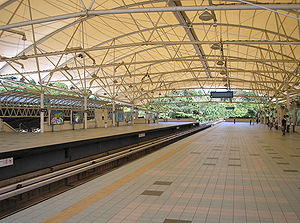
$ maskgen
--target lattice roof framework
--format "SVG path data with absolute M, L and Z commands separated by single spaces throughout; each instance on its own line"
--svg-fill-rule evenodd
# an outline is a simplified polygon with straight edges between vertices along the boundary
M 34 86 L 27 91 L 47 91 L 56 82 L 66 83 L 71 91 L 81 94 L 92 94 L 119 101 L 141 105 L 147 105 L 152 98 L 162 97 L 171 91 L 183 89 L 240 89 L 251 90 L 272 100 L 276 95 L 282 100 L 286 100 L 287 90 L 291 96 L 300 94 L 298 65 L 299 67 L 299 38 L 300 34 L 298 12 L 300 8 L 300 0 L 264 0 L 253 2 L 241 0 L 209 0 L 205 1 L 191 0 L 158 0 L 154 1 L 124 0 L 117 1 L 97 0 L 70 0 L 66 1 L 50 0 L 10 0 L 0 2 L 0 74 L 1 84 L 5 85 L 6 77 L 14 77 L 16 82 L 31 82 Z M 215 16 L 210 21 L 203 21 L 198 17 L 206 10 Z M 220 45 L 220 49 L 214 50 L 210 47 L 215 43 Z M 216 65 L 222 59 L 223 65 Z

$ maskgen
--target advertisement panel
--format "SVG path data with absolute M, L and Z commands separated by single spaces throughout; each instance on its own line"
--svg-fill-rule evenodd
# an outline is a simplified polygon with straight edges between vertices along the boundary
M 83 123 L 83 112 L 79 111 L 72 111 L 72 120 L 73 124 L 82 123 Z
M 52 110 L 51 109 L 50 116 L 50 124 L 53 125 L 60 125 L 64 123 L 64 111 Z

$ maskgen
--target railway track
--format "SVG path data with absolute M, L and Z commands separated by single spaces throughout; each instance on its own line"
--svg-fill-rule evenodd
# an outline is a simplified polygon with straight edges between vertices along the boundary
M 78 164 L 45 174 L 8 185 L 4 186 L 0 188 L 0 219 L 33 205 L 79 185 L 86 182 L 115 168 L 152 152 L 160 148 L 200 131 L 210 127 L 212 123 L 205 123 L 191 129 L 164 137 L 152 140 L 142 144 L 143 145 L 135 145 L 129 148 L 98 158 L 94 159 Z

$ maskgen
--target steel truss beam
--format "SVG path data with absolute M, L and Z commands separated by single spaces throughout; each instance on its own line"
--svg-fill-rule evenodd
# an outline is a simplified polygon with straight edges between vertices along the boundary
M 200 42 L 192 25 L 192 23 L 189 18 L 184 11 L 179 11 L 181 12 L 174 12 L 174 14 L 177 19 L 182 26 L 183 24 L 184 29 L 190 40 L 190 42 L 199 42 L 193 44 L 195 50 L 200 59 L 205 59 L 205 54 Z M 182 5 L 180 0 L 173 1 L 175 0 L 169 0 L 168 2 L 169 6 L 172 6 L 181 7 Z M 203 66 L 206 70 L 206 75 L 209 77 L 211 77 L 211 72 L 209 69 L 208 63 L 205 61 L 201 61 L 201 62 Z M 178 45 L 180 44 L 175 44 Z
M 247 26 L 243 25 L 229 24 L 219 23 L 217 24 L 223 26 L 238 27 L 246 29 L 252 29 L 266 33 L 280 36 L 293 41 L 298 41 L 298 39 L 290 37 L 291 36 L 286 36 L 280 33 L 277 33 L 271 30 L 266 30 L 255 27 Z M 36 42 L 36 46 L 40 44 L 54 35 L 70 27 L 88 19 L 90 19 L 93 17 L 86 17 L 79 20 L 77 20 L 54 31 L 40 39 Z M 161 26 L 153 28 L 149 28 L 142 30 L 138 31 L 141 32 L 145 32 L 153 30 L 175 27 L 184 27 L 181 25 L 177 24 L 175 25 L 171 25 Z M 22 56 L 33 48 L 33 44 L 26 48 L 15 57 L 14 58 Z M 133 35 L 137 33 L 137 31 L 133 32 L 116 37 L 115 36 L 115 40 L 128 36 Z M 193 25 L 213 25 L 213 23 L 193 23 Z M 104 42 L 93 47 L 98 47 L 106 43 L 113 41 L 112 39 Z M 0 67 L 0 71 L 7 66 L 7 64 L 5 64 L 1 69 Z M 65 65 L 66 64 L 62 64 L 61 67 Z
M 208 94 L 199 94 L 195 95 L 170 95 L 162 97 L 163 96 L 157 97 L 153 97 L 153 99 L 158 99 L 173 98 L 179 98 L 194 97 L 206 97 L 211 95 Z M 250 96 L 244 95 L 234 95 L 235 98 L 242 98 L 246 97 L 253 98 L 260 98 L 263 96 L 259 96 L 251 95 Z
M 110 46 L 93 47 L 89 48 L 81 49 L 74 49 L 59 51 L 50 52 L 42 53 L 27 55 L 26 56 L 22 55 L 14 57 L 9 58 L 5 57 L 0 58 L 0 61 L 4 61 L 25 60 L 32 58 L 42 57 L 46 57 L 59 55 L 75 53 L 81 53 L 93 51 L 104 50 L 112 49 L 127 48 L 138 46 L 161 46 L 184 45 L 201 45 L 206 44 L 211 45 L 215 43 L 220 43 L 217 41 L 171 41 L 161 42 L 157 41 L 155 42 L 139 42 L 124 44 L 117 44 Z M 276 41 L 260 40 L 262 41 L 254 40 L 230 40 L 226 41 L 222 41 L 223 44 L 243 45 L 247 45 L 251 44 L 256 45 L 274 45 L 272 44 L 281 45 L 289 45 L 298 46 L 300 45 L 300 41 Z M 207 60 L 206 58 L 203 57 L 198 60 L 202 62 Z
M 208 10 L 213 11 L 222 10 L 267 10 L 262 8 L 262 7 L 266 7 L 273 10 L 300 10 L 300 4 L 257 4 L 261 7 L 251 5 L 237 4 L 232 4 L 230 5 L 225 5 L 203 6 L 188 6 L 166 7 L 162 7 L 140 8 L 135 8 L 131 9 L 129 8 L 125 9 L 101 10 L 88 10 L 76 13 L 73 13 L 56 16 L 39 19 L 12 24 L 0 26 L 0 30 L 7 29 L 15 28 L 25 26 L 50 22 L 69 19 L 73 18 L 93 16 L 110 15 L 126 14 L 141 13 L 166 12 L 170 12 L 193 11 L 203 11 Z
M 51 69 L 44 70 L 40 70 L 41 73 L 46 72 L 54 72 L 68 70 L 92 69 L 98 68 L 113 67 L 124 65 L 128 66 L 128 65 L 149 64 L 154 64 L 170 62 L 189 61 L 189 62 L 196 61 L 200 61 L 201 59 L 191 57 L 187 58 L 186 57 L 182 58 L 176 58 L 168 59 L 154 60 L 134 61 L 130 62 L 114 63 L 95 65 L 90 65 L 75 67 L 63 67 L 56 70 L 49 70 Z M 282 63 L 290 63 L 299 64 L 300 60 L 274 59 L 251 59 L 236 57 L 229 57 L 225 56 L 224 58 L 229 62 L 241 62 L 258 63 L 262 63 L 266 62 L 275 63 L 275 62 Z M 37 72 L 38 71 L 31 71 L 29 72 L 16 73 L 4 74 L 0 74 L 0 78 L 2 76 L 14 75 L 23 74 L 33 74 Z M 204 60 L 206 61 L 215 62 L 215 59 L 210 59 L 208 58 Z M 284 73 L 290 73 L 292 72 L 282 70 L 281 72 Z M 274 65 L 273 68 L 277 68 Z M 206 56 L 209 57 L 214 57 L 212 56 Z
M 224 101 L 226 102 L 222 101 L 214 101 L 210 100 L 208 101 L 192 102 L 175 102 L 171 103 L 167 102 L 154 102 L 148 105 L 155 105 L 153 106 L 158 105 L 156 106 L 163 105 L 167 105 L 184 104 L 188 104 L 186 103 L 192 104 L 196 104 L 211 103 L 234 104 L 263 104 L 263 102 L 236 102 L 234 101 L 230 102 Z

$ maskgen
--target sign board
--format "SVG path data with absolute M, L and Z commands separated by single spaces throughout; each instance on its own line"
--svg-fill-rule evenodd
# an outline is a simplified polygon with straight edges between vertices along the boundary
M 233 98 L 233 91 L 227 91 L 223 92 L 210 92 L 210 97 L 213 98 Z
M 50 117 L 50 124 L 53 125 L 60 125 L 64 123 L 64 111 L 59 111 L 51 110 Z
M 84 122 L 83 121 L 83 112 L 79 111 L 72 111 L 72 120 L 73 124 L 80 123 Z
M 41 108 L 40 111 L 43 112 L 47 112 L 47 108 Z
M 145 133 L 140 133 L 138 136 L 139 138 L 144 137 L 145 137 Z
M 0 159 L 0 167 L 3 167 L 13 165 L 13 159 L 11 156 L 10 158 Z
M 225 106 L 226 110 L 234 110 L 236 108 L 234 107 L 226 107 Z
M 296 100 L 300 100 L 300 96 L 296 96 Z
M 50 103 L 50 99 L 44 99 L 44 104 L 49 104 Z

